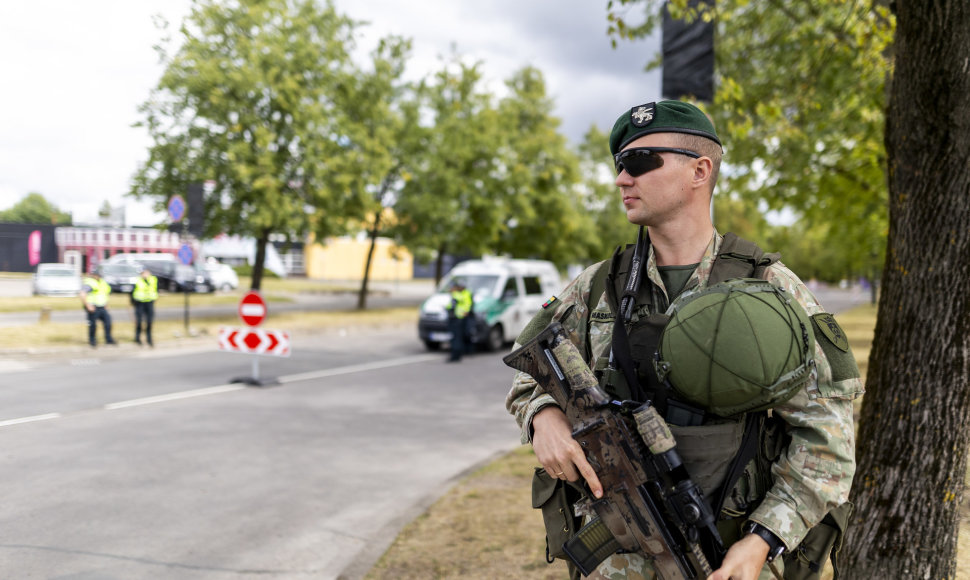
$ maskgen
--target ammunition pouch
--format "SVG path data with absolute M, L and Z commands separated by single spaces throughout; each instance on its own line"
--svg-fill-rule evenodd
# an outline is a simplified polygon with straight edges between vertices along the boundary
M 546 532 L 546 561 L 552 563 L 555 558 L 569 560 L 563 549 L 563 545 L 576 534 L 582 524 L 582 518 L 575 515 L 573 506 L 585 495 L 578 486 L 551 476 L 542 468 L 536 468 L 532 484 L 532 507 L 541 511 Z
M 813 527 L 795 549 L 783 554 L 785 580 L 818 580 L 827 559 L 831 556 L 834 575 L 834 580 L 839 578 L 838 562 L 844 536 L 854 506 L 849 501 L 829 512 L 820 523 Z

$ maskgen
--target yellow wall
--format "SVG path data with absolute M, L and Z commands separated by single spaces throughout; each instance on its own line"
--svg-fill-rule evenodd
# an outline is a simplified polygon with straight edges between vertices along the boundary
M 325 280 L 361 280 L 370 241 L 365 235 L 355 237 L 330 238 L 325 246 L 311 241 L 304 248 L 305 269 L 307 278 Z M 390 239 L 378 238 L 374 251 L 371 267 L 370 280 L 385 281 L 411 280 L 413 276 L 413 257 L 406 249 L 396 246 Z

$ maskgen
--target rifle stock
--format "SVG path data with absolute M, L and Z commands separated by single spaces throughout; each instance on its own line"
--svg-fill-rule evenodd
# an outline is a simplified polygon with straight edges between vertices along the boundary
M 579 442 L 604 488 L 604 496 L 596 501 L 587 494 L 588 513 L 595 513 L 622 550 L 639 552 L 650 559 L 660 580 L 676 580 L 706 577 L 712 573 L 711 558 L 718 564 L 723 554 L 723 545 L 714 524 L 715 519 L 699 488 L 690 479 L 676 451 L 676 444 L 666 424 L 649 402 L 634 409 L 628 404 L 611 400 L 559 323 L 554 322 L 530 341 L 502 359 L 506 365 L 529 374 L 563 409 L 573 430 L 573 438 Z M 575 550 L 566 549 L 567 553 L 584 574 L 588 574 L 613 551 L 580 550 L 584 555 L 574 556 Z M 707 555 L 700 546 L 702 537 L 713 553 Z

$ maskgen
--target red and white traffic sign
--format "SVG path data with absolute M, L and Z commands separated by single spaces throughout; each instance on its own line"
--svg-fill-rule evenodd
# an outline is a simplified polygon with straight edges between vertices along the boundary
M 239 315 L 242 321 L 249 326 L 257 326 L 262 323 L 265 318 L 267 312 L 266 305 L 261 296 L 258 292 L 252 291 L 244 295 L 240 302 L 238 309 Z
M 290 356 L 289 337 L 287 331 L 269 330 L 257 328 L 244 328 L 220 327 L 219 334 L 219 349 L 226 351 L 286 357 Z

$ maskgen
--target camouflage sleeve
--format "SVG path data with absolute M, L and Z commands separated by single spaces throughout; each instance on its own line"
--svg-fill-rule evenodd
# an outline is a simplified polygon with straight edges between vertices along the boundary
M 574 342 L 584 352 L 589 314 L 586 304 L 593 276 L 602 262 L 588 268 L 569 284 L 546 308 L 556 308 L 551 320 L 561 323 Z M 532 377 L 526 373 L 517 371 L 513 380 L 512 386 L 506 398 L 506 408 L 515 418 L 521 430 L 521 443 L 531 442 L 531 418 L 543 407 L 555 403 L 553 397 L 545 393 Z M 521 346 L 517 341 L 513 348 Z
M 773 409 L 774 413 L 787 423 L 791 440 L 787 448 L 772 468 L 774 483 L 763 502 L 749 517 L 771 530 L 784 541 L 788 549 L 792 549 L 800 543 L 810 528 L 817 524 L 830 510 L 847 501 L 855 470 L 853 408 L 852 401 L 863 393 L 862 380 L 857 376 L 833 382 L 832 368 L 818 340 L 815 349 L 816 370 L 805 388 L 784 404 Z M 798 277 L 779 262 L 768 268 L 765 279 L 789 291 L 811 316 L 825 311 L 817 299 Z

